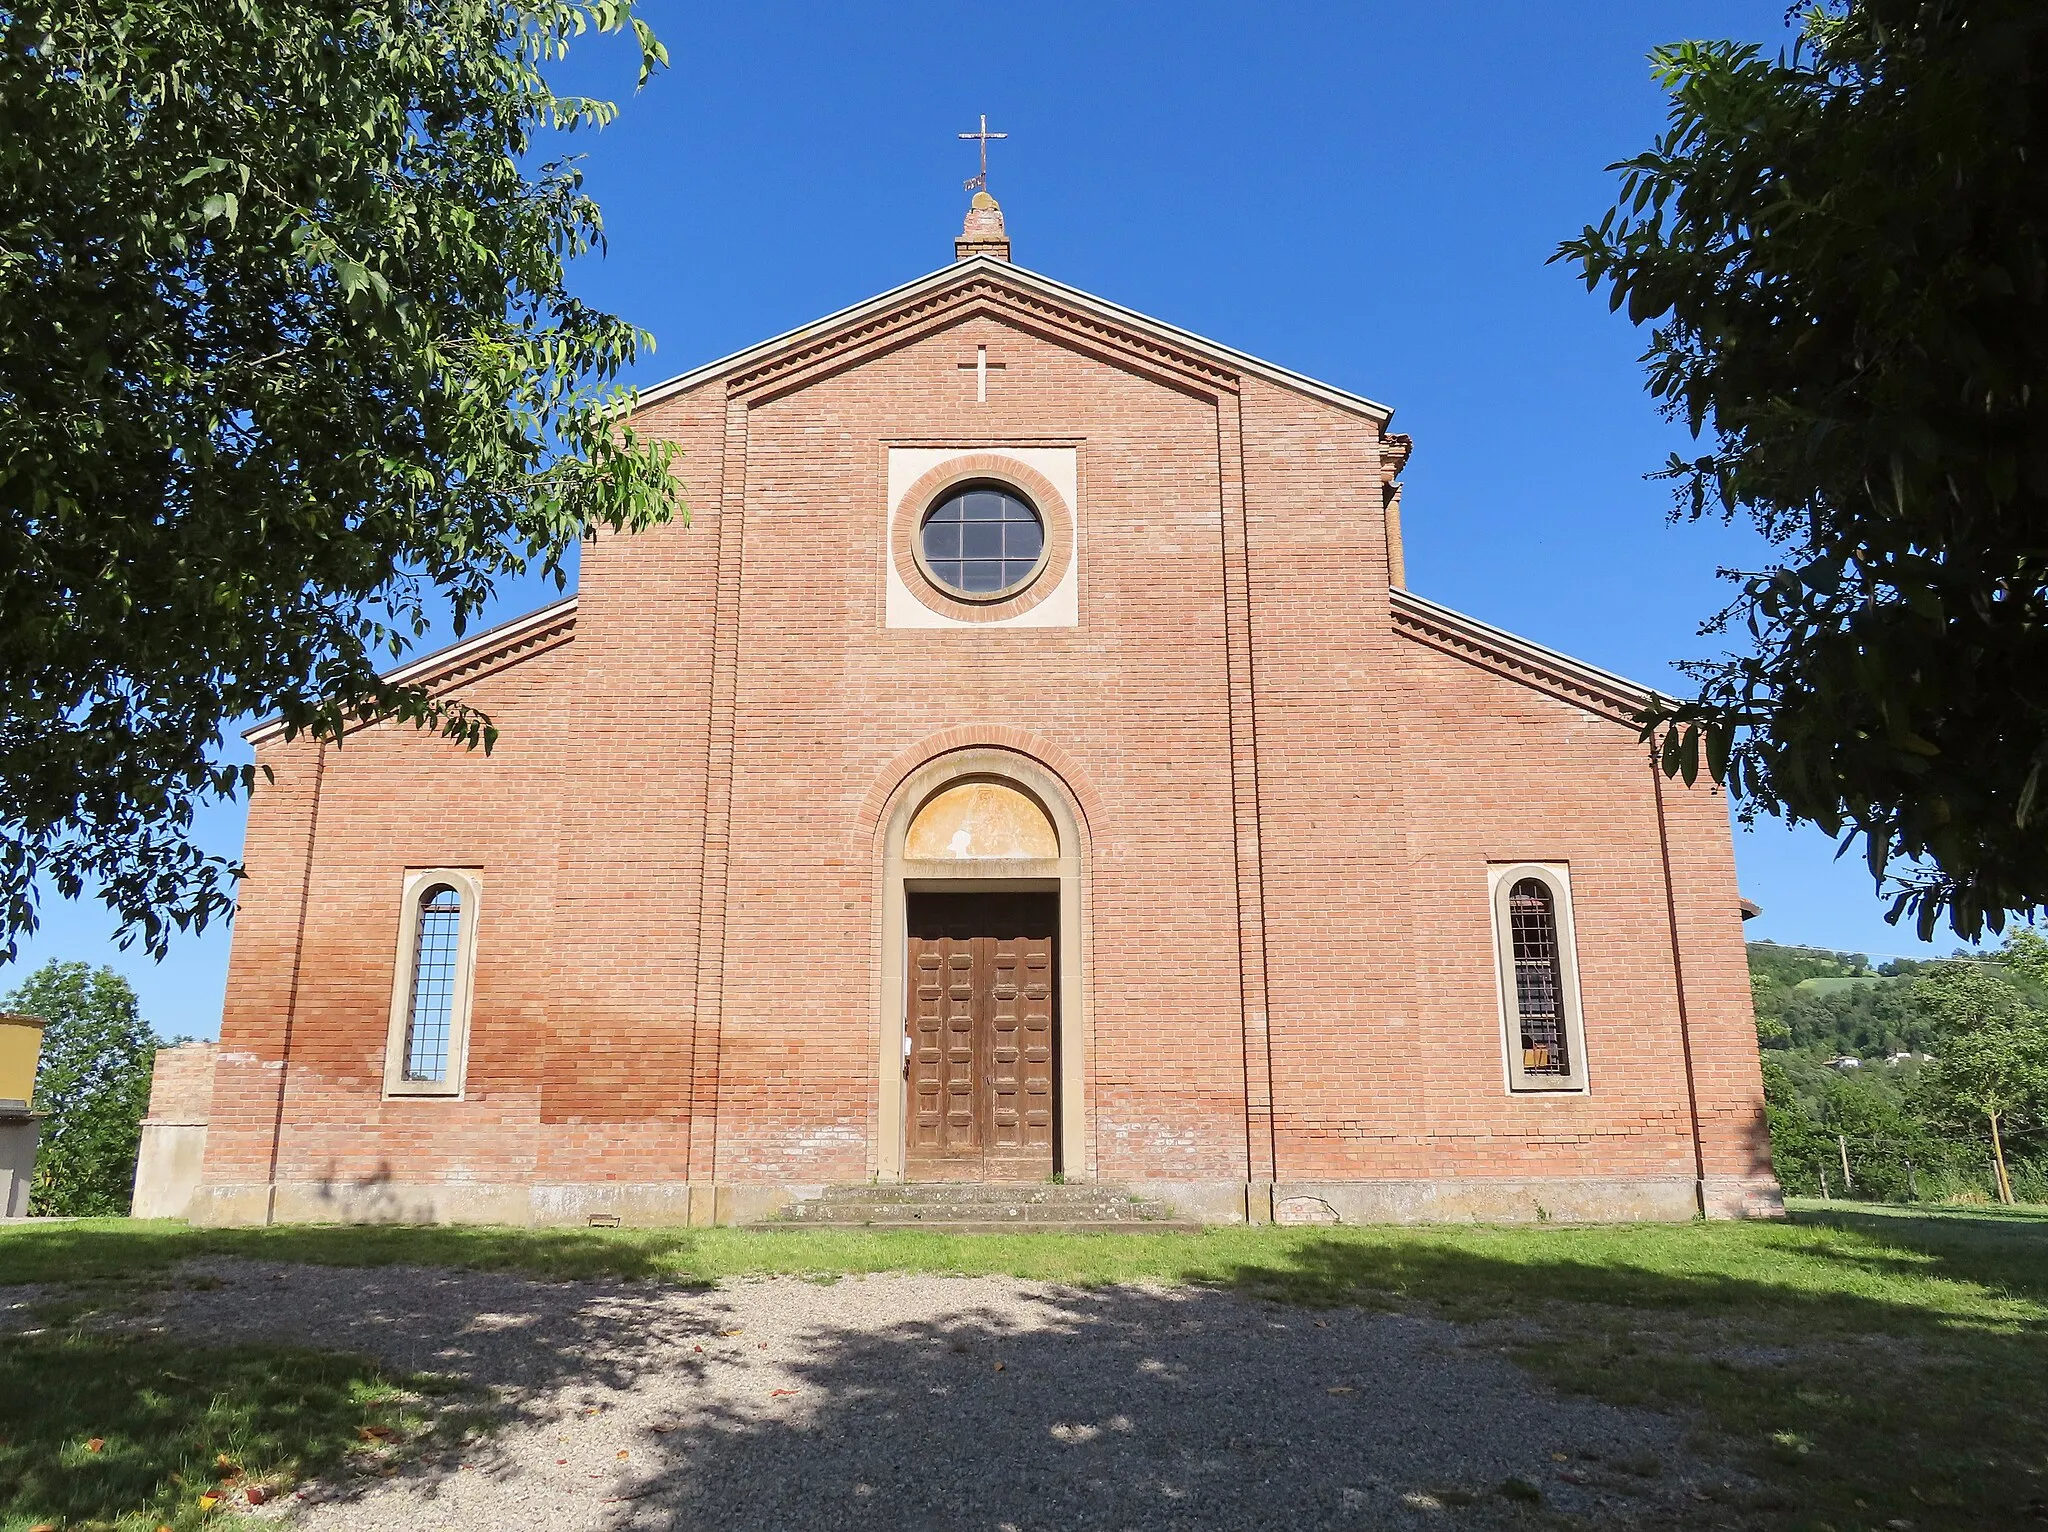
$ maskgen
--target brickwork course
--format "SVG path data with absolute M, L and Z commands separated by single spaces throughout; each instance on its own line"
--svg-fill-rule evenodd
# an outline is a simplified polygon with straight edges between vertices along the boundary
M 902 995 L 884 994 L 886 887 L 903 784 L 962 751 L 1027 761 L 1057 784 L 1079 833 L 1074 994 L 1057 1021 L 1064 1177 L 1147 1187 L 1207 1218 L 1677 1217 L 1774 1211 L 1727 804 L 1717 786 L 1661 781 L 1631 719 L 1646 692 L 1402 590 L 1395 479 L 1410 450 L 1385 409 L 1013 266 L 997 212 L 930 277 L 643 393 L 636 427 L 679 443 L 689 521 L 587 547 L 576 597 L 414 667 L 493 717 L 502 735 L 489 755 L 387 724 L 321 746 L 258 728 L 255 791 L 197 1216 L 224 1223 L 295 1217 L 700 1221 L 765 1215 L 809 1190 L 897 1173 Z M 1072 619 L 1047 623 L 1037 590 L 982 613 L 919 594 L 915 620 L 895 626 L 887 582 L 919 577 L 891 540 L 890 454 L 951 450 L 993 475 L 1009 450 L 1070 452 L 1074 498 L 1043 579 L 1074 581 Z M 1521 861 L 1568 869 L 1585 1045 L 1583 1090 L 1514 1090 L 1488 869 Z M 386 1094 L 406 874 L 464 868 L 481 887 L 460 1097 Z

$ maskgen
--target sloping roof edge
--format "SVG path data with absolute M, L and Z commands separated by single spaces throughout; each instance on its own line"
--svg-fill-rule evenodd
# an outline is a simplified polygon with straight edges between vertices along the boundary
M 1459 655 L 1477 652 L 1519 674 L 1525 680 L 1540 681 L 1571 694 L 1571 700 L 1594 703 L 1610 715 L 1627 722 L 1654 703 L 1672 700 L 1651 688 L 1493 626 L 1397 586 L 1391 592 L 1396 627 Z
M 571 635 L 579 598 L 575 593 L 547 606 L 499 624 L 418 657 L 386 673 L 384 679 L 397 685 L 451 679 L 460 672 L 481 673 L 516 653 L 520 656 L 553 646 Z M 252 744 L 261 744 L 284 733 L 283 720 L 273 715 L 244 731 L 243 738 Z
M 1392 408 L 1111 302 L 1037 272 L 987 256 L 975 256 L 951 264 L 851 306 L 636 392 L 635 408 L 643 408 L 731 372 L 743 370 L 784 349 L 792 348 L 915 300 L 924 293 L 970 276 L 994 276 L 1013 281 L 1016 285 L 1087 310 L 1123 326 L 1384 425 L 1393 418 Z

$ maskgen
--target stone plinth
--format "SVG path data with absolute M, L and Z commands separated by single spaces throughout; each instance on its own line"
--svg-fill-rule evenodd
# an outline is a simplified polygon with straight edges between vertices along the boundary
M 0 1216 L 15 1218 L 26 1216 L 35 1167 L 39 1140 L 40 1115 L 16 1108 L 0 1108 Z

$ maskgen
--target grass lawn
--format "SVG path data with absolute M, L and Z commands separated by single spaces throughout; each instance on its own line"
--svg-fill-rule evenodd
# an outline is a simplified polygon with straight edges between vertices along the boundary
M 80 1329 L 70 1313 L 41 1333 L 0 1342 L 0 1530 L 21 1532 L 34 1528 L 193 1532 L 209 1519 L 217 1498 L 228 1500 L 254 1486 L 275 1491 L 355 1457 L 366 1469 L 432 1433 L 436 1418 L 423 1406 L 448 1388 L 435 1379 L 399 1380 L 362 1358 L 274 1346 L 205 1347 Z
M 0 1283 L 67 1283 L 43 1334 L 0 1346 L 0 1528 L 190 1525 L 218 1455 L 245 1474 L 282 1480 L 381 1445 L 369 1428 L 396 1421 L 399 1434 L 426 1429 L 433 1381 L 390 1377 L 365 1362 L 256 1348 L 182 1359 L 168 1343 L 113 1339 L 76 1322 L 80 1309 L 118 1304 L 138 1285 L 174 1280 L 175 1262 L 206 1253 L 344 1265 L 416 1264 L 700 1283 L 760 1273 L 836 1274 L 900 1270 L 1008 1274 L 1073 1283 L 1194 1282 L 1288 1303 L 1413 1309 L 1489 1326 L 1521 1362 L 1556 1385 L 1618 1403 L 1687 1410 L 1709 1436 L 1728 1440 L 1769 1488 L 1765 1503 L 1721 1510 L 1748 1525 L 1820 1529 L 2048 1527 L 2048 1210 L 1935 1211 L 1800 1203 L 1785 1224 L 1486 1227 L 1219 1229 L 1200 1234 L 950 1236 L 933 1232 L 290 1228 L 219 1231 L 113 1220 L 0 1229 Z M 206 1379 L 182 1391 L 133 1378 Z

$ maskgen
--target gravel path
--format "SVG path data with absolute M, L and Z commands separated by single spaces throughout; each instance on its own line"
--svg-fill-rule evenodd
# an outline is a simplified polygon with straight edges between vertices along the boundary
M 755 1529 L 1165 1529 L 1557 1526 L 1560 1514 L 1598 1525 L 1674 1524 L 1708 1511 L 1698 1491 L 1738 1477 L 1687 1452 L 1682 1421 L 1551 1394 L 1474 1332 L 1429 1319 L 1341 1310 L 1309 1312 L 1198 1289 L 1077 1290 L 1004 1278 L 873 1276 L 823 1283 L 787 1278 L 729 1282 L 712 1291 L 608 1282 L 542 1283 L 515 1276 L 403 1268 L 360 1270 L 206 1260 L 181 1269 L 189 1282 L 151 1296 L 149 1323 L 216 1342 L 264 1336 L 368 1353 L 400 1368 L 453 1373 L 494 1392 L 510 1419 L 460 1460 L 417 1462 L 394 1476 L 315 1486 L 274 1510 L 310 1532 Z M 1501 1488 L 1511 1478 L 1541 1489 L 1540 1506 Z

